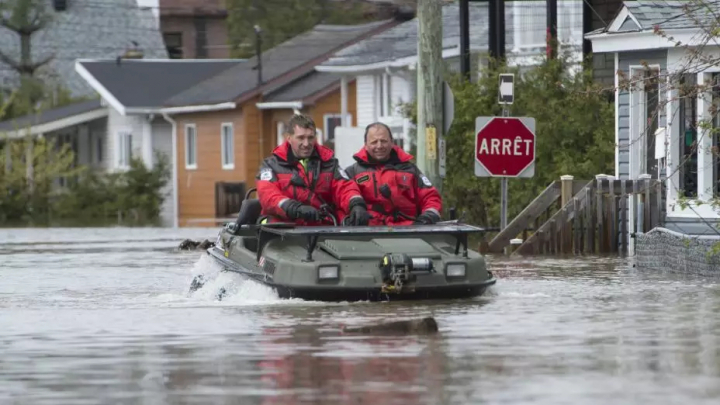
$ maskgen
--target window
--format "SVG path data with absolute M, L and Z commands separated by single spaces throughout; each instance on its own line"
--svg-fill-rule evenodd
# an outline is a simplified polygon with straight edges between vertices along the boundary
M 183 59 L 182 33 L 164 33 L 163 36 L 165 44 L 170 59 Z
M 276 146 L 277 146 L 281 145 L 284 141 L 285 135 L 285 123 L 282 121 L 278 121 L 276 124 Z
M 185 147 L 186 169 L 197 169 L 197 139 L 196 128 L 194 124 L 188 124 L 185 128 Z
M 208 56 L 207 31 L 205 18 L 201 17 L 194 17 L 195 35 L 195 58 L 200 59 L 207 58 Z
M 335 128 L 343 126 L 341 114 L 327 114 L 323 116 L 324 120 L 324 132 L 323 143 L 332 148 L 334 147 L 335 135 Z M 347 121 L 350 122 L 352 121 L 352 117 L 349 113 L 347 116 Z
M 696 198 L 698 194 L 697 151 L 696 147 L 697 137 L 697 97 L 684 96 L 679 101 L 680 140 L 679 145 L 680 149 L 679 174 L 680 182 L 679 187 L 679 195 L 689 198 Z M 696 78 L 696 74 L 686 74 L 681 77 L 679 94 L 695 94 Z
M 221 143 L 222 165 L 223 169 L 234 169 L 234 132 L 232 123 L 223 123 L 221 126 Z
M 97 163 L 101 163 L 103 160 L 103 139 L 102 135 L 99 134 L 96 139 L 96 159 Z
M 130 131 L 124 130 L 118 131 L 118 138 L 117 142 L 118 148 L 118 168 L 129 168 L 132 157 L 132 135 Z

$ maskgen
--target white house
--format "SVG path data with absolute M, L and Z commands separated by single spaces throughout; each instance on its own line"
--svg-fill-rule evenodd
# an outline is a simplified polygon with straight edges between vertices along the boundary
M 715 40 L 708 40 L 704 30 L 695 21 L 708 21 L 709 12 L 720 13 L 720 4 L 716 2 L 705 2 L 711 9 L 699 8 L 690 15 L 684 8 L 686 1 L 626 1 L 620 12 L 607 27 L 587 34 L 586 38 L 592 41 L 593 53 L 606 52 L 614 54 L 616 76 L 615 85 L 615 136 L 616 140 L 615 177 L 622 179 L 636 179 L 643 174 L 649 174 L 653 178 L 666 179 L 666 227 L 687 234 L 716 234 L 715 224 L 720 220 L 720 211 L 706 203 L 720 195 L 720 165 L 713 149 L 717 147 L 718 137 L 709 132 L 719 124 L 717 117 L 711 114 L 711 107 L 720 102 L 717 83 L 720 65 L 712 62 L 720 58 L 720 47 Z M 680 95 L 680 84 L 692 86 L 713 84 L 707 90 L 689 97 Z M 618 88 L 622 83 L 621 75 L 632 80 L 637 85 L 628 90 Z M 693 45 L 703 45 L 700 52 L 703 58 L 709 58 L 710 62 L 702 62 L 694 52 Z M 679 203 L 682 198 L 690 204 L 684 208 Z M 634 212 L 631 208 L 628 219 L 633 222 Z M 657 33 L 656 28 L 665 31 L 665 37 Z
M 417 91 L 416 77 L 418 29 L 418 22 L 415 18 L 339 51 L 325 62 L 316 67 L 317 71 L 334 73 L 341 76 L 345 84 L 354 77 L 356 85 L 357 127 L 362 128 L 375 121 L 380 121 L 390 126 L 399 144 L 409 151 L 412 123 L 401 115 L 400 106 L 415 99 Z M 506 53 L 509 63 L 523 66 L 537 63 L 539 56 L 545 53 L 546 27 L 546 1 L 530 1 L 507 3 L 505 11 L 507 32 L 506 37 Z M 558 4 L 558 37 L 562 44 L 576 48 L 579 56 L 582 40 L 582 1 L 560 0 Z M 460 40 L 459 9 L 456 1 L 442 6 L 443 47 L 442 55 L 452 70 L 459 71 Z M 488 8 L 486 2 L 471 2 L 469 6 L 470 12 L 470 50 L 474 56 L 471 69 L 477 72 L 484 60 L 476 57 L 488 51 Z M 347 114 L 347 91 L 342 91 L 341 116 L 347 116 L 344 127 L 349 127 L 350 118 Z

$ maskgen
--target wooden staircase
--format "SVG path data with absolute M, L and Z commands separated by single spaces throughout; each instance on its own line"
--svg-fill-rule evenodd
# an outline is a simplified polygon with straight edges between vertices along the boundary
M 595 180 L 574 180 L 572 176 L 564 176 L 552 183 L 500 232 L 488 244 L 488 253 L 499 253 L 511 251 L 515 254 L 529 255 L 574 253 L 579 254 L 627 253 L 630 239 L 637 232 L 646 232 L 664 222 L 664 185 L 662 181 L 654 180 L 646 176 L 638 180 L 619 180 L 603 175 L 598 175 Z M 521 238 L 521 244 L 511 246 L 511 240 Z M 642 213 L 633 220 L 629 221 L 632 212 Z M 533 232 L 528 235 L 531 223 Z

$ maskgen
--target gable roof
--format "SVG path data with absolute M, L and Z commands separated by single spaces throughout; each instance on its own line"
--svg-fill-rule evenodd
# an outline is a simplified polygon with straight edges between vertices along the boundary
M 39 61 L 54 55 L 50 63 L 42 68 L 44 77 L 51 79 L 64 86 L 75 96 L 95 96 L 95 91 L 75 72 L 74 65 L 75 60 L 80 58 L 113 59 L 133 47 L 134 40 L 147 58 L 156 59 L 167 59 L 167 52 L 157 25 L 157 21 L 151 10 L 139 8 L 135 0 L 74 0 L 67 2 L 67 9 L 63 11 L 55 11 L 50 5 L 47 10 L 52 19 L 48 26 L 32 36 L 31 47 L 33 61 Z M 0 50 L 15 60 L 19 59 L 20 47 L 18 35 L 0 26 Z M 15 71 L 0 62 L 0 86 L 16 86 L 18 77 Z
M 26 115 L 21 117 L 0 122 L 0 135 L 6 135 L 10 137 L 15 137 L 27 134 L 26 130 L 30 129 L 30 134 L 39 134 L 48 132 L 100 118 L 108 115 L 107 107 L 102 105 L 100 99 L 94 99 L 79 102 L 43 111 L 37 114 Z
M 289 84 L 278 89 L 274 89 L 263 93 L 262 102 L 257 104 L 257 107 L 261 109 L 282 108 L 289 108 L 300 109 L 315 104 L 316 101 L 329 93 L 336 90 L 340 87 L 340 77 L 331 73 L 324 73 L 313 71 L 303 77 L 293 81 Z
M 316 67 L 318 71 L 332 72 L 357 71 L 379 69 L 391 66 L 405 66 L 414 62 L 417 56 L 418 32 L 418 19 L 414 18 L 344 49 L 338 52 L 325 62 Z M 486 50 L 488 46 L 488 7 L 486 2 L 470 2 L 469 7 L 469 17 L 470 25 L 469 30 L 471 51 Z M 460 32 L 459 21 L 459 6 L 456 2 L 451 4 L 443 4 L 442 9 L 443 51 L 443 57 L 459 55 Z M 512 7 L 505 7 L 506 27 L 512 27 L 514 16 Z M 506 47 L 511 50 L 513 46 L 513 35 L 506 35 Z
M 203 80 L 216 75 L 235 66 L 241 65 L 244 61 L 239 59 L 235 60 L 209 60 L 178 59 L 174 60 L 123 60 L 119 63 L 115 60 L 77 60 L 76 69 L 81 76 L 117 110 L 122 114 L 136 112 L 147 112 L 160 109 L 166 105 L 166 100 Z
M 358 25 L 317 25 L 311 30 L 297 36 L 261 54 L 261 60 L 263 84 L 258 86 L 257 61 L 256 57 L 249 59 L 247 63 L 227 70 L 167 100 L 167 106 L 178 106 L 212 104 L 238 99 L 254 94 L 252 90 L 263 91 L 276 86 L 281 86 L 312 71 L 315 65 L 323 61 L 333 52 L 375 33 L 383 31 L 398 24 L 394 19 Z
M 593 42 L 593 52 L 612 52 L 630 50 L 673 48 L 678 40 L 684 45 L 693 45 L 702 42 L 703 35 L 695 35 L 705 27 L 713 26 L 716 22 L 716 17 L 720 11 L 720 0 L 706 0 L 697 4 L 686 1 L 637 0 L 623 2 L 623 6 L 613 20 L 606 27 L 587 33 L 585 37 Z M 673 36 L 674 42 L 655 33 L 655 28 L 678 33 Z M 632 36 L 633 41 L 625 37 Z M 619 37 L 626 38 L 618 41 Z

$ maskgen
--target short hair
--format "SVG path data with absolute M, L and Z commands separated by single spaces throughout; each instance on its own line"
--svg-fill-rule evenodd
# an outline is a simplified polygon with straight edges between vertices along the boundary
M 294 114 L 290 119 L 287 126 L 286 131 L 288 134 L 293 135 L 295 126 L 299 126 L 300 128 L 316 130 L 316 124 L 310 116 L 302 114 Z
M 365 130 L 364 137 L 364 141 L 367 142 L 367 138 L 369 130 L 373 128 L 377 128 L 380 127 L 386 129 L 388 133 L 391 140 L 392 142 L 393 138 L 392 132 L 389 127 L 389 126 L 381 122 L 374 122 L 368 125 L 367 125 Z

